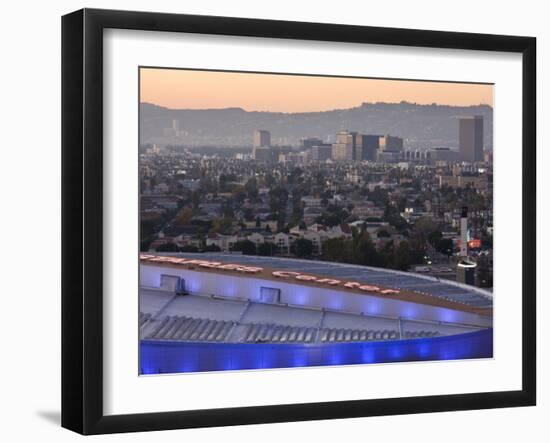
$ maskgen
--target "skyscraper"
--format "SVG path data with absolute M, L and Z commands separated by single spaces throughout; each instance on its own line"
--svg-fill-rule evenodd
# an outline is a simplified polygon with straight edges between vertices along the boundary
M 311 138 L 302 138 L 301 141 L 301 147 L 304 149 L 311 149 L 315 146 L 323 145 L 323 141 L 321 139 L 313 137 L 309 137 Z
M 253 159 L 261 161 L 273 161 L 274 154 L 270 148 L 271 142 L 270 132 L 265 130 L 255 130 L 253 136 Z
M 358 148 L 360 152 L 359 160 L 368 160 L 372 161 L 376 160 L 376 155 L 378 150 L 380 146 L 380 135 L 371 135 L 367 134 L 361 136 L 362 143 L 358 143 Z
M 270 132 L 266 130 L 257 130 L 254 132 L 253 139 L 253 146 L 256 147 L 267 147 L 271 145 L 271 141 Z
M 311 147 L 311 157 L 313 161 L 320 161 L 320 162 L 328 160 L 332 158 L 332 145 L 328 144 L 321 144 Z
M 379 141 L 379 150 L 382 151 L 401 152 L 403 149 L 403 139 L 399 137 L 391 136 L 387 134 L 383 136 L 380 136 Z
M 336 138 L 336 142 L 332 146 L 332 159 L 340 161 L 353 161 L 357 159 L 357 155 L 356 151 L 358 136 L 357 132 L 352 132 L 345 130 L 337 133 Z
M 483 116 L 473 116 L 469 117 L 464 117 L 459 119 L 459 149 L 460 159 L 463 161 L 474 162 L 483 161 L 483 139 L 484 135 L 483 120 Z

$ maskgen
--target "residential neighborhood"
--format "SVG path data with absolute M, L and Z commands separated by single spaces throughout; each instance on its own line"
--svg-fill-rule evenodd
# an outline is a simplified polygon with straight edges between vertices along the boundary
M 294 257 L 427 272 L 441 272 L 442 278 L 453 278 L 461 242 L 461 208 L 469 208 L 467 240 L 470 254 L 478 258 L 477 279 L 479 286 L 492 286 L 492 157 L 489 152 L 475 153 L 475 158 L 466 158 L 463 149 L 443 150 L 407 151 L 405 140 L 392 136 L 364 135 L 344 130 L 335 135 L 336 143 L 328 144 L 317 138 L 303 139 L 299 146 L 271 146 L 269 131 L 262 130 L 254 134 L 254 146 L 241 148 L 209 147 L 207 154 L 198 147 L 144 145 L 140 147 L 140 222 L 142 251 L 185 252 L 217 251 L 250 255 Z M 323 157 L 317 155 L 323 147 Z

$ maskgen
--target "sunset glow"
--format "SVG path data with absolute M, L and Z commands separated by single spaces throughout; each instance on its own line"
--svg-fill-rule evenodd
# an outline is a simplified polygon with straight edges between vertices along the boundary
M 464 106 L 484 104 L 493 106 L 493 84 L 480 84 L 353 78 L 225 72 L 172 69 L 142 68 L 140 72 L 140 101 L 174 109 L 202 109 L 239 107 L 249 111 L 302 112 L 310 112 L 349 108 L 358 106 L 363 102 L 384 102 L 393 103 L 404 101 L 426 104 L 434 103 L 447 105 Z

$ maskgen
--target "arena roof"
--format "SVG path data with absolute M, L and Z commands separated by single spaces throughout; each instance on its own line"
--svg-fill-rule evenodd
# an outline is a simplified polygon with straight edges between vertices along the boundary
M 241 264 L 247 266 L 261 266 L 267 268 L 293 271 L 297 270 L 302 273 L 318 275 L 341 279 L 356 280 L 368 282 L 372 284 L 413 291 L 434 297 L 455 302 L 479 309 L 491 309 L 493 304 L 493 296 L 491 292 L 476 287 L 434 277 L 410 272 L 404 272 L 383 268 L 379 268 L 348 264 L 288 258 L 253 256 L 225 253 L 180 253 L 169 255 L 180 257 L 220 262 Z
M 140 337 L 144 340 L 237 343 L 320 343 L 397 340 L 453 335 L 479 330 L 479 327 L 431 321 L 423 321 L 335 311 L 286 305 L 275 305 L 240 299 L 229 299 L 215 295 L 195 294 L 182 297 L 170 292 L 148 288 L 140 288 Z M 265 257 L 218 253 L 182 253 L 163 255 L 270 269 L 284 270 L 334 278 L 363 281 L 377 285 L 422 293 L 448 303 L 465 305 L 472 309 L 492 309 L 492 294 L 481 289 L 424 275 L 355 265 L 284 258 Z M 222 272 L 206 268 L 204 272 Z
M 141 288 L 140 293 L 140 338 L 146 340 L 154 340 L 187 342 L 256 343 L 321 343 L 393 340 L 423 338 L 461 334 L 481 329 L 475 327 L 437 322 L 404 320 L 379 316 L 354 314 L 325 310 L 291 306 L 282 306 L 248 301 L 196 295 L 176 296 L 170 292 Z

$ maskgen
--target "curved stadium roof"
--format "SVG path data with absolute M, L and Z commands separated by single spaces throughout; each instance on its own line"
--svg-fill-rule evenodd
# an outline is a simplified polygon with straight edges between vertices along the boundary
M 273 269 L 295 271 L 347 280 L 358 280 L 393 288 L 405 290 L 411 290 L 435 297 L 456 302 L 477 308 L 492 308 L 493 302 L 493 296 L 491 292 L 475 287 L 447 280 L 442 280 L 437 277 L 428 276 L 410 272 L 406 272 L 388 269 L 341 263 L 307 260 L 291 258 L 254 256 L 226 253 L 181 253 L 167 255 L 227 263 L 233 263 L 251 266 L 260 266 Z

